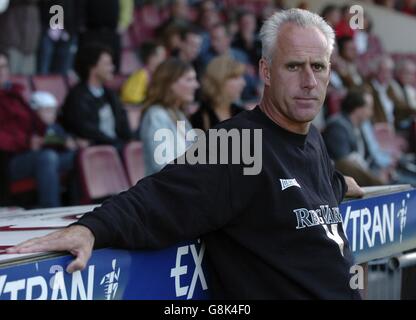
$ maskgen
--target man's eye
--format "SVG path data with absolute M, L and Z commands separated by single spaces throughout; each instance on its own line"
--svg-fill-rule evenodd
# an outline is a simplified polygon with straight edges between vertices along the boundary
M 290 71 L 297 71 L 298 70 L 298 66 L 296 65 L 287 65 L 287 69 Z
M 314 71 L 321 71 L 325 70 L 325 66 L 321 64 L 313 64 L 312 66 Z

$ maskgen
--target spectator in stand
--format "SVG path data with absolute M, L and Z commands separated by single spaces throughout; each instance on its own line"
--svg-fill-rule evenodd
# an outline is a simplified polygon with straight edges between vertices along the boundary
M 136 105 L 140 104 L 144 101 L 149 83 L 153 73 L 160 63 L 162 63 L 166 58 L 166 51 L 163 46 L 154 42 L 143 42 L 139 50 L 140 61 L 143 63 L 143 67 L 138 70 L 129 77 L 123 85 L 121 91 L 121 98 L 123 103 Z
M 189 6 L 187 0 L 174 0 L 170 2 L 169 10 L 170 14 L 170 18 L 157 28 L 156 33 L 158 40 L 164 45 L 167 50 L 169 55 L 174 54 L 179 47 L 180 41 L 180 36 L 181 30 L 188 27 L 190 23 L 189 16 Z
M 36 56 L 41 30 L 38 4 L 41 0 L 15 0 L 10 1 L 8 9 L 0 15 L 0 49 L 6 51 L 9 57 L 9 64 L 11 73 L 16 74 L 31 75 L 35 73 L 36 69 Z
M 373 28 L 373 23 L 369 15 L 364 11 L 364 29 L 357 29 L 354 37 L 354 41 L 356 46 L 358 56 L 356 60 L 357 67 L 360 72 L 364 77 L 368 77 L 370 71 L 368 66 L 370 65 L 372 60 L 379 56 L 383 54 L 384 50 L 380 39 L 377 35 L 372 32 Z
M 248 11 L 242 11 L 238 16 L 238 22 L 239 30 L 236 35 L 232 44 L 233 47 L 245 52 L 249 59 L 250 64 L 253 74 L 257 74 L 259 61 L 261 56 L 262 48 L 261 42 L 256 31 L 257 24 L 256 20 L 256 16 L 252 13 Z
M 190 27 L 183 29 L 180 35 L 181 42 L 179 48 L 178 52 L 176 53 L 176 57 L 184 61 L 189 63 L 194 64 L 201 51 L 202 37 L 196 27 Z
M 166 21 L 158 28 L 157 33 L 162 34 L 168 28 L 173 25 L 182 28 L 186 27 L 190 24 L 189 17 L 189 13 L 190 9 L 189 7 L 188 0 L 171 0 L 169 6 L 169 11 L 170 15 L 167 21 Z
M 82 8 L 85 19 L 85 32 L 80 33 L 80 42 L 79 47 L 81 48 L 91 43 L 100 43 L 112 49 L 113 54 L 113 59 L 115 67 L 115 71 L 117 74 L 120 66 L 121 48 L 121 38 L 118 32 L 120 17 L 120 0 L 83 0 L 81 2 L 83 6 Z
M 185 141 L 185 136 L 192 128 L 183 111 L 186 105 L 193 102 L 196 89 L 199 87 L 196 77 L 196 73 L 190 64 L 176 58 L 170 58 L 159 65 L 154 74 L 148 89 L 148 94 L 144 104 L 144 108 L 139 129 L 139 134 L 143 144 L 143 153 L 145 165 L 145 174 L 149 175 L 159 171 L 168 163 L 172 160 L 183 154 L 190 145 L 190 143 Z M 169 134 L 163 144 L 160 144 L 160 140 L 156 140 L 156 134 L 159 129 L 169 130 Z
M 350 24 L 350 20 L 353 16 L 350 12 L 350 5 L 343 5 L 341 9 L 341 19 L 337 26 L 335 28 L 336 37 L 338 38 L 343 37 L 351 37 L 353 38 L 355 34 L 355 30 L 351 28 Z
M 75 69 L 80 79 L 80 83 L 71 89 L 65 100 L 62 110 L 62 117 L 65 128 L 71 133 L 83 139 L 88 140 L 89 144 L 105 144 L 112 145 L 121 151 L 125 143 L 129 142 L 131 138 L 131 133 L 125 112 L 117 95 L 112 91 L 105 87 L 105 82 L 110 80 L 113 76 L 114 66 L 112 60 L 112 54 L 111 50 L 100 44 L 91 44 L 80 49 L 77 54 L 75 62 Z
M 391 86 L 396 108 L 402 110 L 398 116 L 397 123 L 398 127 L 404 129 L 409 128 L 413 121 L 416 113 L 416 90 L 415 86 L 416 82 L 416 64 L 411 60 L 404 59 L 398 62 L 395 69 L 395 79 L 392 79 Z
M 23 88 L 19 85 L 10 82 L 8 59 L 6 53 L 0 53 L 0 151 L 3 164 L 0 169 L 7 182 L 11 182 L 29 178 L 34 178 L 37 184 L 38 200 L 38 206 L 43 207 L 56 207 L 61 206 L 60 191 L 60 174 L 69 171 L 73 168 L 73 154 L 59 153 L 53 149 L 47 148 L 43 137 L 46 131 L 46 126 L 32 109 L 22 95 Z
M 197 21 L 201 30 L 202 42 L 201 49 L 201 53 L 204 53 L 209 50 L 210 46 L 211 46 L 210 31 L 217 24 L 221 23 L 221 19 L 219 11 L 214 1 L 210 0 L 205 0 L 200 3 L 198 10 L 198 17 Z
M 340 22 L 341 20 L 341 11 L 339 7 L 333 4 L 328 4 L 330 5 L 325 6 L 321 13 L 321 16 L 334 30 L 336 27 Z
M 374 99 L 374 115 L 372 119 L 373 123 L 378 129 L 382 129 L 393 139 L 392 143 L 401 151 L 407 151 L 408 147 L 409 128 L 404 129 L 400 128 L 400 120 L 410 116 L 415 112 L 408 108 L 401 107 L 395 95 L 392 86 L 394 62 L 389 55 L 382 55 L 373 61 L 371 77 L 369 84 L 370 89 Z
M 356 64 L 357 58 L 357 52 L 354 40 L 352 37 L 345 36 L 343 37 L 337 38 L 338 52 L 338 58 L 337 65 L 339 74 L 342 80 L 345 87 L 350 88 L 357 87 L 363 85 L 364 81 L 359 72 Z
M 400 0 L 402 1 L 397 1 L 397 4 L 396 8 L 401 12 L 411 15 L 416 15 L 416 1 L 414 0 Z
M 402 121 L 405 121 L 407 118 L 415 115 L 415 110 L 411 107 L 399 97 L 398 97 L 394 88 L 393 79 L 394 62 L 389 55 L 383 55 L 374 61 L 373 66 L 374 72 L 370 84 L 375 102 L 375 107 L 374 122 L 388 123 L 391 127 L 399 130 L 406 129 L 402 127 Z M 407 76 L 405 71 L 404 76 L 399 77 L 406 82 L 408 81 Z
M 239 104 L 242 91 L 245 85 L 244 74 L 245 70 L 245 66 L 226 55 L 214 58 L 209 64 L 202 80 L 202 103 L 198 111 L 192 115 L 191 120 L 192 126 L 205 131 L 211 128 L 220 122 L 228 119 L 244 110 Z
M 218 24 L 212 28 L 210 33 L 211 37 L 211 48 L 206 52 L 201 54 L 198 66 L 198 70 L 201 70 L 202 76 L 208 63 L 215 57 L 221 55 L 228 55 L 235 60 L 245 65 L 249 65 L 249 58 L 244 52 L 238 49 L 231 47 L 231 38 L 229 32 L 224 24 Z M 257 100 L 259 95 L 258 90 L 260 83 L 258 76 L 246 71 L 245 76 L 246 85 L 241 98 L 245 101 L 250 101 Z
M 43 136 L 43 146 L 56 149 L 59 151 L 64 151 L 71 154 L 77 147 L 75 140 L 71 137 L 57 121 L 58 111 L 58 101 L 51 93 L 44 91 L 38 91 L 33 93 L 30 100 L 30 107 L 34 110 L 45 126 L 45 133 Z
M 204 69 L 213 58 L 217 56 L 225 54 L 229 54 L 233 58 L 241 63 L 248 64 L 249 62 L 248 56 L 242 51 L 238 49 L 231 47 L 231 37 L 227 28 L 226 25 L 220 23 L 214 26 L 213 26 L 210 32 L 211 46 L 207 52 L 202 52 L 200 57 L 203 68 Z
M 361 90 L 354 89 L 348 92 L 342 103 L 342 112 L 332 117 L 329 121 L 323 133 L 323 137 L 330 156 L 335 162 L 335 166 L 342 174 L 352 176 L 361 186 L 367 186 L 385 184 L 389 182 L 389 172 L 387 171 L 383 174 L 372 170 L 368 151 L 361 129 L 361 125 L 366 121 L 371 118 L 373 110 L 373 99 L 370 93 L 366 93 Z
M 134 19 L 134 0 L 119 0 L 120 12 L 118 26 L 118 33 L 121 34 L 125 33 L 128 29 L 132 23 Z
M 40 12 L 42 28 L 41 38 L 39 47 L 38 58 L 38 74 L 61 74 L 66 75 L 72 67 L 73 63 L 73 57 L 77 46 L 78 34 L 83 26 L 81 7 L 80 0 L 48 0 L 40 2 Z M 51 29 L 50 24 L 51 17 L 50 8 L 54 5 L 61 5 L 65 13 L 64 20 L 64 29 Z
M 394 67 L 394 61 L 387 55 L 383 55 L 385 56 L 380 57 L 373 62 L 372 71 L 372 77 L 370 80 L 370 86 L 374 98 L 375 106 L 373 122 L 378 123 L 388 123 L 393 129 L 395 120 L 394 117 L 394 104 L 388 93 L 389 85 L 392 79 L 392 74 Z

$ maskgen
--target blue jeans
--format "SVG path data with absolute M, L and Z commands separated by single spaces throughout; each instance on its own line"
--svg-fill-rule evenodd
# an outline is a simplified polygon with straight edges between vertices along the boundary
M 74 53 L 74 46 L 76 46 L 77 40 L 75 37 L 71 37 L 69 41 L 64 41 L 60 40 L 55 42 L 50 38 L 45 30 L 42 35 L 39 47 L 38 60 L 38 74 L 59 74 L 66 75 L 72 67 L 73 63 Z
M 61 206 L 60 191 L 60 174 L 72 170 L 74 163 L 75 151 L 58 152 L 50 149 L 45 149 L 43 150 L 26 152 L 15 156 L 9 161 L 9 173 L 10 181 L 15 181 L 28 178 L 34 178 L 37 184 L 39 205 L 44 208 L 51 207 L 57 207 Z

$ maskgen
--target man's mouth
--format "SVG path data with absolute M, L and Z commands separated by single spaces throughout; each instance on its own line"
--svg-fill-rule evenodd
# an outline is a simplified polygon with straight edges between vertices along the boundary
M 314 101 L 318 100 L 317 98 L 313 97 L 296 97 L 293 99 L 301 101 Z

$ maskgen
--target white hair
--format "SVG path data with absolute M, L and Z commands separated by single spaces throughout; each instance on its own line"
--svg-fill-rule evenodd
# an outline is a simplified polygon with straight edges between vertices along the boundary
M 275 45 L 277 41 L 280 29 L 285 23 L 292 23 L 301 27 L 317 27 L 324 35 L 327 41 L 329 49 L 329 54 L 331 55 L 334 48 L 335 38 L 335 33 L 334 31 L 323 18 L 316 14 L 306 10 L 294 8 L 293 9 L 285 10 L 277 12 L 265 21 L 260 31 L 260 36 L 262 44 L 262 57 L 270 64 L 274 55 Z

